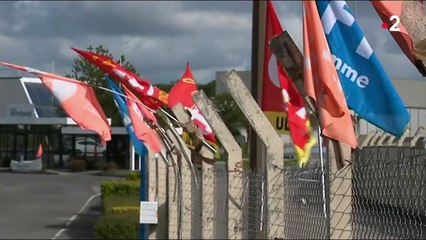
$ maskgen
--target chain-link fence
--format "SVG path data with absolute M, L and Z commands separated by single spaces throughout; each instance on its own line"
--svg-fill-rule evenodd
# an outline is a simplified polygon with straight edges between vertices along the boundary
M 326 157 L 321 161 L 312 161 L 304 168 L 284 163 L 285 168 L 276 170 L 271 174 L 281 174 L 283 180 L 281 184 L 274 183 L 273 188 L 281 188 L 276 191 L 266 190 L 272 186 L 265 174 L 255 173 L 249 170 L 227 171 L 225 162 L 219 162 L 212 166 L 204 163 L 195 165 L 195 172 L 199 186 L 195 186 L 194 176 L 180 178 L 192 181 L 190 192 L 185 190 L 182 182 L 175 180 L 173 166 L 166 167 L 163 162 L 157 166 L 164 165 L 164 169 L 156 172 L 170 171 L 166 175 L 157 177 L 157 181 L 165 181 L 168 175 L 167 184 L 161 184 L 167 190 L 157 190 L 158 194 L 163 193 L 169 197 L 160 197 L 168 207 L 159 206 L 159 216 L 168 217 L 169 221 L 159 219 L 162 224 L 167 223 L 167 226 L 154 226 L 162 231 L 163 236 L 173 239 L 178 237 L 200 239 L 212 238 L 219 239 L 263 239 L 267 238 L 286 239 L 409 239 L 426 239 L 426 150 L 422 148 L 396 147 L 367 147 L 353 152 L 351 164 L 335 172 L 331 171 Z M 285 202 L 282 209 L 270 209 L 267 203 L 277 199 Z M 270 220 L 270 211 L 276 211 L 282 218 Z M 190 222 L 186 222 L 181 219 L 188 215 L 192 216 Z M 180 171 L 181 174 L 190 174 L 190 171 Z
M 426 153 L 425 149 L 401 147 L 368 147 L 355 153 L 353 164 L 353 209 L 352 213 L 353 219 L 353 233 L 355 238 L 394 239 L 426 239 Z

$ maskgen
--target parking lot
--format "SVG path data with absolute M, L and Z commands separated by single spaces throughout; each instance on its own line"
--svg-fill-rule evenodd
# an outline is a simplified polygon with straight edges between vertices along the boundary
M 101 202 L 99 196 L 100 191 L 99 186 L 102 181 L 115 177 L 104 177 L 85 174 L 61 173 L 63 174 L 22 174 L 0 171 L 0 239 L 92 239 L 92 226 L 96 218 L 101 212 Z

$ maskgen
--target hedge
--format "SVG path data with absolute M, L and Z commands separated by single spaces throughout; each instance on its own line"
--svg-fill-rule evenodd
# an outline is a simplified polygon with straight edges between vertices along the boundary
M 101 194 L 102 198 L 112 195 L 138 195 L 139 197 L 140 189 L 140 183 L 137 181 L 128 181 L 112 180 L 108 180 L 110 181 L 105 181 L 101 183 Z
M 135 214 L 133 210 L 128 212 L 118 213 L 113 213 L 101 215 L 96 221 L 94 225 L 94 239 L 139 239 L 139 214 Z
M 139 181 L 140 179 L 140 172 L 133 172 L 129 173 L 126 177 L 126 180 L 131 181 Z
M 140 211 L 140 207 L 138 206 L 115 206 L 117 207 L 112 207 L 111 212 L 114 213 L 121 213 L 134 212 L 138 215 Z

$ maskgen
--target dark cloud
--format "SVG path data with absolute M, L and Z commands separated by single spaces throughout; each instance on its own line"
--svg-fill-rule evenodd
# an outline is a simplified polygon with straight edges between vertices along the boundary
M 19 1 L 11 2 L 0 2 L 0 60 L 8 61 L 49 71 L 54 67 L 55 72 L 63 75 L 71 73 L 73 59 L 79 56 L 69 48 L 72 47 L 86 49 L 89 45 L 96 46 L 103 45 L 115 56 L 125 55 L 143 77 L 155 83 L 172 81 L 180 77 L 184 71 L 186 62 L 190 62 L 196 80 L 201 83 L 214 80 L 215 72 L 235 68 L 240 70 L 250 69 L 251 53 L 252 1 L 127 1 Z M 360 1 L 352 7 L 353 2 L 349 3 L 368 40 L 386 69 L 391 76 L 419 78 L 419 76 L 396 45 L 388 32 L 380 28 L 380 20 L 369 2 Z M 298 1 L 273 1 L 282 25 L 290 34 L 300 49 L 302 49 L 302 3 Z M 6 71 L 0 71 L 3 76 Z M 398 66 L 394 66 L 396 60 Z

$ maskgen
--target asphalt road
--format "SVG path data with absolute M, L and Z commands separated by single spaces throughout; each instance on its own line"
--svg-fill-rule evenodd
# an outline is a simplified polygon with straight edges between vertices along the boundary
M 99 186 L 102 181 L 115 178 L 80 174 L 67 173 L 58 175 L 50 174 L 24 174 L 4 172 L 0 172 L 0 239 L 92 239 L 92 227 L 96 218 L 101 212 L 101 202 L 99 196 L 100 190 Z

